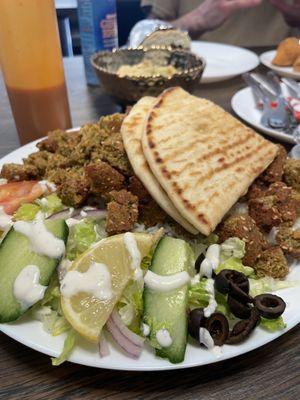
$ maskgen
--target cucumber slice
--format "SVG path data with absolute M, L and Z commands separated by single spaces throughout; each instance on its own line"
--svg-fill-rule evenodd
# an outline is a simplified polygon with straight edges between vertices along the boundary
M 48 286 L 50 279 L 60 260 L 37 254 L 31 250 L 29 241 L 27 237 L 11 228 L 0 245 L 0 323 L 9 322 L 13 321 L 20 317 L 25 311 L 21 309 L 19 302 L 15 298 L 13 294 L 13 286 L 16 278 L 23 268 L 30 264 L 36 265 L 40 271 L 40 285 Z M 48 230 L 57 237 L 61 239 L 66 243 L 68 235 L 68 228 L 64 220 L 60 219 L 58 220 L 44 221 Z
M 143 320 L 150 328 L 150 343 L 155 349 L 157 355 L 163 358 L 168 358 L 171 363 L 181 363 L 184 359 L 187 340 L 187 313 L 188 291 L 188 283 L 180 288 L 166 293 L 160 293 L 152 290 L 146 286 L 144 290 L 144 311 Z M 155 273 L 161 275 L 169 275 L 180 272 L 185 271 L 189 272 L 193 261 L 193 253 L 189 245 L 185 241 L 165 236 L 159 243 L 156 249 L 149 269 Z M 159 329 L 167 329 L 172 339 L 172 344 L 168 347 L 161 347 L 157 341 L 156 334 Z

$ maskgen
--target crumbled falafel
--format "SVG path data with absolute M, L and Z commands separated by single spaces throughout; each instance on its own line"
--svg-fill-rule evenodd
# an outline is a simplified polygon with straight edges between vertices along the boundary
M 90 164 L 85 167 L 85 173 L 90 183 L 90 190 L 92 194 L 100 196 L 104 196 L 110 192 L 114 190 L 118 191 L 125 188 L 125 177 L 107 163 L 100 161 L 95 162 L 97 163 Z
M 276 182 L 281 181 L 284 171 L 284 167 L 287 157 L 287 153 L 284 147 L 283 146 L 278 144 L 277 146 L 279 150 L 277 155 L 275 159 L 274 160 L 264 172 L 259 176 L 259 180 L 269 184 Z
M 58 188 L 58 193 L 63 203 L 69 206 L 75 207 L 75 208 L 79 207 L 84 203 L 87 198 L 89 191 L 89 182 L 85 175 L 84 168 L 80 167 L 71 167 L 73 168 L 66 169 L 63 180 Z
M 246 214 L 236 215 L 231 216 L 221 223 L 218 228 L 217 233 L 219 237 L 219 243 L 222 243 L 229 238 L 233 237 L 237 237 L 245 242 L 245 255 L 243 259 L 243 263 L 248 266 L 254 266 L 256 261 L 259 257 L 264 249 L 268 248 L 268 244 L 264 236 L 257 226 L 254 220 L 250 216 Z
M 33 165 L 24 165 L 12 163 L 8 163 L 10 164 L 4 164 L 2 167 L 0 177 L 6 179 L 10 182 L 17 181 L 32 180 L 39 179 L 40 177 L 39 173 L 38 168 Z
M 146 203 L 150 201 L 152 199 L 149 193 L 137 176 L 134 175 L 129 178 L 128 185 L 128 190 L 133 194 L 138 197 L 140 203 Z
M 294 188 L 295 190 L 300 191 L 300 160 L 296 159 L 288 158 L 285 163 L 284 170 L 284 174 L 283 178 L 287 185 L 288 185 Z
M 52 154 L 46 151 L 39 151 L 29 155 L 28 157 L 23 159 L 23 161 L 24 165 L 28 166 L 29 165 L 36 167 L 38 171 L 39 176 L 44 176 L 46 169 L 48 165 L 49 159 L 52 155 Z
M 138 219 L 138 198 L 129 192 L 124 189 L 120 191 L 113 191 L 109 193 L 109 202 L 107 205 L 107 209 L 106 230 L 109 235 L 112 235 L 125 232 L 130 231 L 134 228 L 134 226 Z
M 297 217 L 297 204 L 292 195 L 292 189 L 281 182 L 274 183 L 265 191 L 263 196 L 249 200 L 249 215 L 253 218 L 260 229 L 267 231 L 283 222 L 294 222 Z
M 276 236 L 276 240 L 278 244 L 284 252 L 285 253 L 292 256 L 296 258 L 300 258 L 300 229 L 295 228 L 294 226 L 288 223 L 284 223 L 279 226 L 278 231 Z
M 272 277 L 276 279 L 281 279 L 285 278 L 289 271 L 289 267 L 288 266 L 287 261 L 282 250 L 279 246 L 274 246 L 276 247 L 271 247 L 263 251 L 260 257 L 254 267 L 257 276 L 260 277 L 268 276 Z

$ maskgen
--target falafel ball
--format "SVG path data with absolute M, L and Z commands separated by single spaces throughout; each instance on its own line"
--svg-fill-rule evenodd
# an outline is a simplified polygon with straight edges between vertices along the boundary
M 276 247 L 271 247 L 263 251 L 260 257 L 257 262 L 254 266 L 255 271 L 258 277 L 270 276 L 276 279 L 281 279 L 285 278 L 289 271 L 289 267 L 288 266 L 287 261 L 282 250 L 279 246 L 274 246 Z
M 262 251 L 268 247 L 268 244 L 264 236 L 260 231 L 255 222 L 250 216 L 246 214 L 236 215 L 231 216 L 224 221 L 219 227 L 217 233 L 219 237 L 220 244 L 229 238 L 233 237 L 237 237 L 245 242 L 245 255 L 243 259 L 243 263 L 248 266 L 254 266 L 258 257 L 261 255 Z
M 287 185 L 288 185 L 294 188 L 295 190 L 300 191 L 300 160 L 296 159 L 288 158 L 285 163 L 284 169 L 284 173 L 283 178 Z
M 249 202 L 249 214 L 255 221 L 259 228 L 268 232 L 271 228 L 279 225 L 284 222 L 294 222 L 297 217 L 297 208 L 298 210 L 297 202 L 293 194 L 293 190 L 282 182 L 277 182 L 272 184 L 264 194 L 263 196 L 256 198 L 252 198 Z
M 285 224 L 281 224 L 278 229 L 278 232 L 276 236 L 276 240 L 278 244 L 284 252 L 285 253 L 291 256 L 296 258 L 300 258 L 300 226 L 299 228 L 290 224 L 286 223 Z

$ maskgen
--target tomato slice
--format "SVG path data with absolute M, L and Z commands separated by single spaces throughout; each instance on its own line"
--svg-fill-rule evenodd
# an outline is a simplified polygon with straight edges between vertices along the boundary
M 23 181 L 19 182 L 14 182 L 2 185 L 0 185 L 0 206 L 2 206 L 4 210 L 7 214 L 13 214 L 19 207 L 23 203 L 28 203 L 33 201 L 45 193 L 45 189 L 36 181 Z

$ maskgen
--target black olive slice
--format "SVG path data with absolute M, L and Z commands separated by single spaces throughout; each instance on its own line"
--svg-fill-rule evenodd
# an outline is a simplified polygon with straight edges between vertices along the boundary
M 260 315 L 264 317 L 264 318 L 273 319 L 277 318 L 282 315 L 285 310 L 286 306 L 285 302 L 284 301 L 281 297 L 271 294 L 263 294 L 256 296 L 254 299 L 254 303 L 260 314 Z
M 241 342 L 247 338 L 251 332 L 258 324 L 260 320 L 260 316 L 258 311 L 254 306 L 251 310 L 250 317 L 249 319 L 240 321 L 235 324 L 233 328 L 229 334 L 227 339 L 226 344 L 237 344 Z
M 227 302 L 230 309 L 230 310 L 235 317 L 242 319 L 248 319 L 250 316 L 251 311 L 251 307 L 247 304 L 242 303 L 234 297 L 232 295 L 228 295 L 228 297 Z
M 206 319 L 204 315 L 204 311 L 203 308 L 197 308 L 192 310 L 189 314 L 188 319 L 188 331 L 191 337 L 195 338 L 193 339 L 199 340 L 199 331 L 200 327 L 204 327 L 205 325 Z
M 224 294 L 230 293 L 233 284 L 237 285 L 241 290 L 248 294 L 249 292 L 249 282 L 247 277 L 242 273 L 234 270 L 224 269 L 217 274 L 215 278 L 215 289 L 220 292 Z
M 198 274 L 200 271 L 200 267 L 202 262 L 205 258 L 205 256 L 202 252 L 197 258 L 195 262 L 195 269 L 197 272 Z
M 207 320 L 205 324 L 206 329 L 208 330 L 210 334 L 213 339 L 216 346 L 220 346 L 224 344 L 226 341 L 228 337 L 229 331 L 229 326 L 227 318 L 224 315 L 220 313 L 213 313 Z
M 239 286 L 235 283 L 232 282 L 231 284 L 231 288 L 230 293 L 233 297 L 242 303 L 253 303 L 253 298 L 245 291 Z

